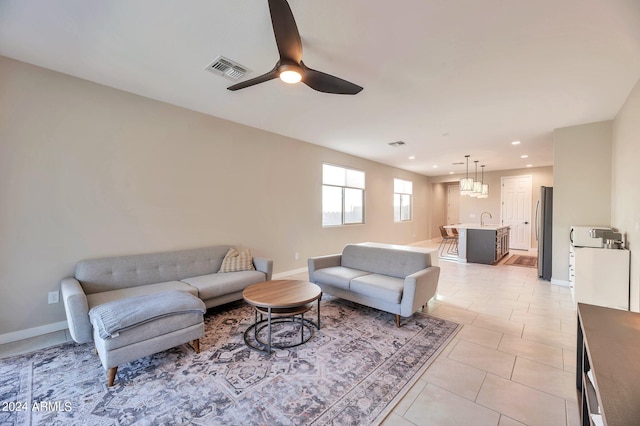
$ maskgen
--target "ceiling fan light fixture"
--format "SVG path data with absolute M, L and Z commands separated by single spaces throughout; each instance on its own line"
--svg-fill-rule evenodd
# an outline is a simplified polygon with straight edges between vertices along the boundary
M 302 78 L 302 71 L 299 67 L 292 65 L 283 65 L 278 69 L 280 70 L 279 74 L 279 78 L 284 82 L 290 84 L 294 84 L 300 82 Z
M 326 73 L 307 67 L 302 61 L 302 41 L 292 12 L 287 0 L 268 0 L 271 22 L 279 55 L 279 59 L 274 67 L 266 73 L 245 81 L 240 82 L 226 88 L 231 91 L 235 91 L 259 84 L 278 78 L 287 83 L 292 84 L 302 81 L 305 85 L 316 91 L 331 94 L 354 95 L 362 91 L 363 87 Z

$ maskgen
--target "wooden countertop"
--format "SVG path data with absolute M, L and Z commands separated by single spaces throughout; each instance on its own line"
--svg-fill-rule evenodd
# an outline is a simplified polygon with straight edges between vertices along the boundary
M 578 313 L 583 332 L 584 339 L 594 377 L 596 390 L 605 424 L 609 426 L 620 425 L 636 425 L 640 420 L 640 314 L 638 313 L 578 303 Z

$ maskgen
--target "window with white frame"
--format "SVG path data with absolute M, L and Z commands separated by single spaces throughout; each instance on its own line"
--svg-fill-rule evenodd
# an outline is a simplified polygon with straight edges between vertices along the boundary
M 400 179 L 394 179 L 394 221 L 396 222 L 411 221 L 412 217 L 412 182 Z
M 364 204 L 365 182 L 365 173 L 366 172 L 323 163 L 322 211 L 322 225 L 325 227 L 364 223 Z

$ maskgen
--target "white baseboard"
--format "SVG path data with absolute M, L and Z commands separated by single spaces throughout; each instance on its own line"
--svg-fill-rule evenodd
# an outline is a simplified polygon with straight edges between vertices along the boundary
M 441 239 L 439 236 L 438 238 L 436 238 L 428 240 L 419 241 L 412 243 L 406 245 L 410 246 L 418 246 L 430 243 L 439 243 Z
M 551 284 L 567 287 L 571 287 L 571 285 L 570 281 L 555 279 L 553 278 L 550 280 Z
M 36 327 L 3 334 L 0 334 L 0 344 L 4 344 L 26 339 L 43 335 L 50 333 L 67 329 L 68 327 L 67 321 L 60 321 L 60 322 L 48 324 Z
M 289 276 L 308 272 L 308 267 L 303 267 L 305 268 L 300 268 L 298 269 L 280 272 L 272 275 L 272 279 L 281 279 Z

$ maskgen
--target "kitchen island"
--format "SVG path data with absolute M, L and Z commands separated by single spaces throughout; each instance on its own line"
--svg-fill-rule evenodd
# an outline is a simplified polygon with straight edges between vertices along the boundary
M 464 263 L 494 264 L 498 262 L 509 253 L 509 240 L 510 226 L 470 224 L 445 225 L 448 229 L 455 228 L 458 232 L 458 261 Z

